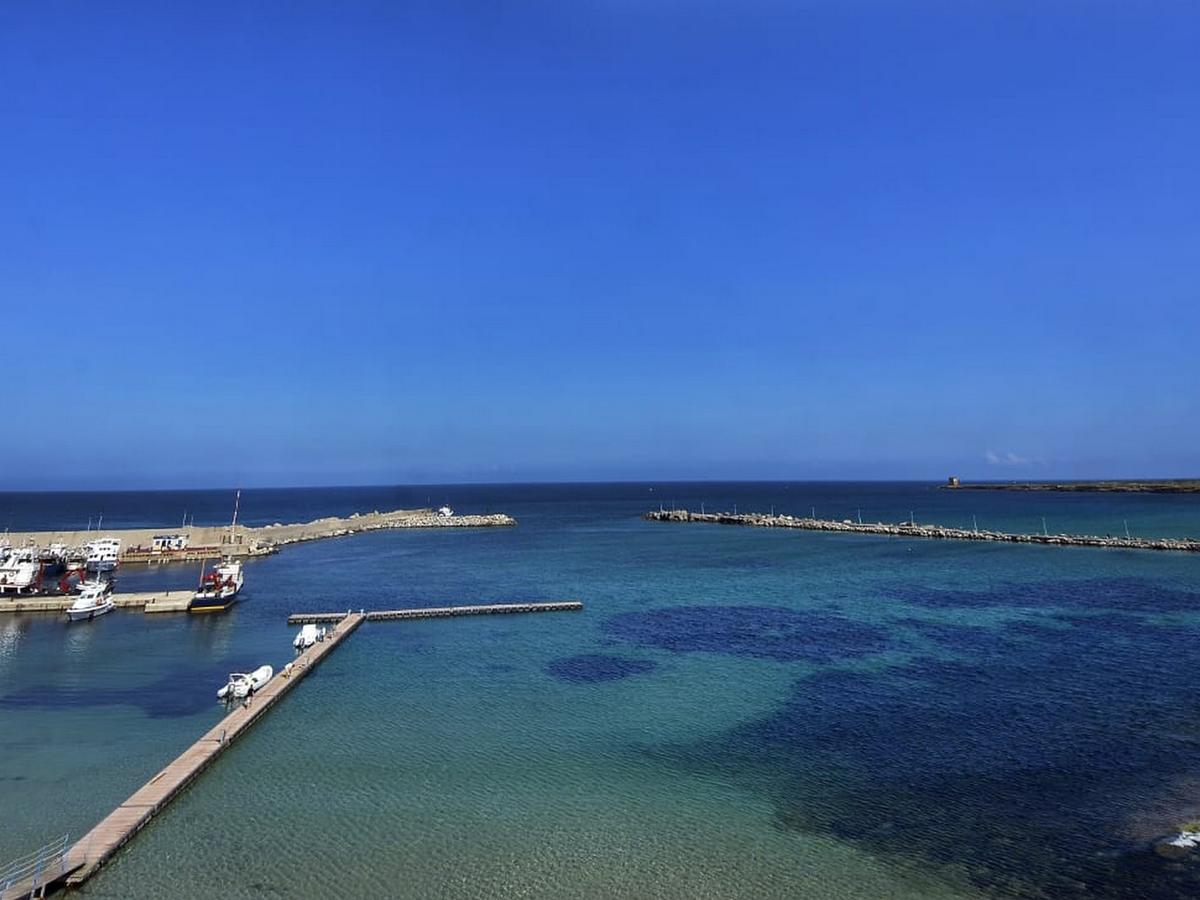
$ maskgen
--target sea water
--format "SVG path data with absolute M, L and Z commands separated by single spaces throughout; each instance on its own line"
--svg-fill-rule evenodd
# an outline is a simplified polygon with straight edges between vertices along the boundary
M 386 531 L 305 544 L 247 564 L 243 601 L 224 616 L 146 615 L 130 610 L 70 626 L 52 614 L 0 618 L 0 858 L 14 857 L 66 832 L 79 837 L 223 715 L 214 693 L 229 673 L 291 658 L 290 612 L 543 599 L 582 599 L 584 612 L 366 624 L 103 869 L 86 890 L 95 896 L 654 897 L 1190 897 L 1200 890 L 1200 864 L 1157 857 L 1151 841 L 1200 813 L 1200 699 L 1194 685 L 1200 620 L 1199 559 L 1173 553 L 981 544 L 642 521 L 640 514 L 661 504 L 855 519 L 936 522 L 1018 531 L 1067 531 L 1160 536 L 1200 535 L 1200 498 L 1167 495 L 1031 494 L 941 491 L 928 484 L 779 484 L 476 486 L 243 492 L 242 517 L 252 525 L 447 502 L 460 512 L 509 511 L 520 523 L 512 529 Z M 113 527 L 168 525 L 190 509 L 198 523 L 218 523 L 232 511 L 230 491 L 0 496 L 0 511 L 15 529 L 74 526 L 101 511 Z M 121 589 L 192 585 L 199 566 L 123 567 Z

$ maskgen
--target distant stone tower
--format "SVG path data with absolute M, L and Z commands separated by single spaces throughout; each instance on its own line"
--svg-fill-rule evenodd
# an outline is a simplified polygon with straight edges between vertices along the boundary
M 956 488 L 960 486 L 960 481 L 958 477 L 953 475 L 948 478 L 947 486 L 950 488 Z

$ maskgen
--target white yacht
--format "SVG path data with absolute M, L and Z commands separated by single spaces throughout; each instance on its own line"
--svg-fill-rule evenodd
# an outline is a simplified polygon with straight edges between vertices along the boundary
M 29 547 L 24 549 L 10 550 L 0 564 L 0 594 L 9 593 L 19 594 L 35 591 L 40 585 L 43 566 L 39 559 L 37 548 Z
M 85 545 L 86 557 L 86 565 L 89 570 L 98 572 L 111 571 L 118 566 L 121 547 L 121 542 L 120 538 L 106 537 L 92 540 Z
M 67 611 L 68 621 L 74 621 L 89 620 L 112 611 L 115 605 L 111 597 L 112 584 L 98 579 L 85 582 L 81 585 L 81 591 L 79 596 Z

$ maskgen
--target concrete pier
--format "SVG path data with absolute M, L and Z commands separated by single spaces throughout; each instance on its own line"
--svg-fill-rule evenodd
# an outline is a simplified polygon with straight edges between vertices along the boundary
M 351 613 L 342 617 L 324 639 L 294 659 L 290 677 L 278 671 L 268 684 L 252 696 L 248 706 L 238 706 L 165 768 L 159 772 L 73 846 L 67 854 L 66 883 L 69 887 L 83 883 L 156 814 L 163 809 L 240 735 L 246 731 L 331 652 L 366 619 L 361 613 Z M 218 686 L 212 685 L 214 695 Z
M 1061 534 L 1020 534 L 911 523 L 888 524 L 882 523 L 856 523 L 848 519 L 840 521 L 756 513 L 733 514 L 729 513 L 698 513 L 687 510 L 660 510 L 646 513 L 643 518 L 651 521 L 674 522 L 692 522 L 765 527 L 788 528 L 816 531 L 941 539 L 1002 542 L 1059 546 L 1074 546 L 1119 549 L 1164 550 L 1187 552 L 1200 552 L 1200 540 L 1164 538 L 1159 539 Z
M 583 609 L 583 603 L 579 601 L 552 601 L 499 604 L 450 606 L 444 607 L 412 608 L 364 612 L 367 621 L 383 621 L 481 615 L 512 614 L 566 611 L 579 611 Z M 334 622 L 344 617 L 346 613 L 297 613 L 288 617 L 288 625 Z
M 134 592 L 114 593 L 112 598 L 117 608 L 141 609 L 146 613 L 185 612 L 195 591 L 178 589 L 169 591 Z M 19 596 L 0 597 L 0 613 L 64 612 L 78 599 L 78 595 L 67 595 Z

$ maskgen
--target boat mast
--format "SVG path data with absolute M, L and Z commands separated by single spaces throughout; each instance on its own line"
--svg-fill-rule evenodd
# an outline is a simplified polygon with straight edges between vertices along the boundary
M 237 489 L 235 497 L 235 507 L 231 524 L 229 543 L 232 545 L 235 541 L 235 536 L 236 524 L 240 503 L 240 489 Z

